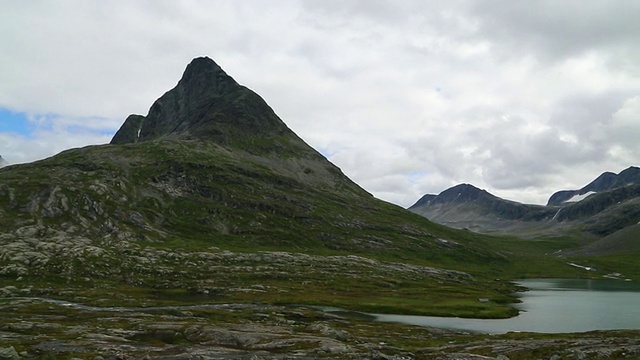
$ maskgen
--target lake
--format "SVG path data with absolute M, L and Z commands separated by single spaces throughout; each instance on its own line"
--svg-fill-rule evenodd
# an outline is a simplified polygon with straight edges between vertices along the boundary
M 522 303 L 513 305 L 521 311 L 519 316 L 508 319 L 489 320 L 399 315 L 390 315 L 376 314 L 377 321 L 394 322 L 474 332 L 497 334 L 517 331 L 522 332 L 555 333 L 582 332 L 595 330 L 640 329 L 640 282 L 608 279 L 599 280 L 577 279 L 537 279 L 515 281 L 520 285 L 530 289 L 530 291 L 519 293 Z

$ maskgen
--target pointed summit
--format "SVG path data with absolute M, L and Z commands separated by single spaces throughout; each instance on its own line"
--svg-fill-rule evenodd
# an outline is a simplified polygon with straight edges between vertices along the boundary
M 222 93 L 238 86 L 234 79 L 227 75 L 221 67 L 214 61 L 208 57 L 200 57 L 194 59 L 188 64 L 178 85 L 190 90 L 195 91 L 199 90 L 207 92 L 212 91 L 216 91 Z
M 270 139 L 282 136 L 301 141 L 278 117 L 262 98 L 248 88 L 240 85 L 209 57 L 200 57 L 191 61 L 177 85 L 154 102 L 146 116 L 136 115 L 129 116 L 123 125 L 113 138 L 110 144 L 121 144 L 162 139 L 192 139 L 213 141 L 224 146 L 232 146 L 240 142 L 245 143 L 253 138 Z

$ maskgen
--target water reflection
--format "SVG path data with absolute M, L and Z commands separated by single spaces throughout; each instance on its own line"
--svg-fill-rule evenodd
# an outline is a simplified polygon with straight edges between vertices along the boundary
M 519 316 L 510 319 L 490 320 L 395 315 L 377 315 L 379 320 L 476 332 L 491 333 L 504 333 L 513 331 L 551 333 L 581 332 L 595 330 L 640 329 L 640 283 L 616 280 L 555 279 L 518 280 L 518 284 L 531 289 L 521 294 L 522 303 L 515 305 L 522 312 Z

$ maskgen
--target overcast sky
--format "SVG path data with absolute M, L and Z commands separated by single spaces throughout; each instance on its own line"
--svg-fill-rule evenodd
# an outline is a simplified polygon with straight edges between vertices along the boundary
M 640 161 L 640 0 L 488 1 L 364 0 L 122 1 L 35 1 L 0 0 L 0 155 L 12 164 L 45 158 L 68 148 L 107 143 L 129 113 L 146 115 L 153 101 L 177 84 L 186 65 L 196 56 L 209 56 L 240 83 L 259 93 L 291 129 L 339 166 L 343 172 L 377 197 L 407 207 L 426 193 L 438 193 L 458 183 L 470 183 L 503 198 L 529 203 L 544 203 L 555 190 L 579 188 L 604 171 L 618 172 Z

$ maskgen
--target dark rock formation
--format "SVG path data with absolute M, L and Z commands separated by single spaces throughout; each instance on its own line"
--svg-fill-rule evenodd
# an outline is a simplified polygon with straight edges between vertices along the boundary
M 187 67 L 181 79 L 174 88 L 155 101 L 146 116 L 134 115 L 129 116 L 122 127 L 112 139 L 111 144 L 120 144 L 161 139 L 187 139 L 210 140 L 224 146 L 232 146 L 240 141 L 244 145 L 254 137 L 273 139 L 284 136 L 281 140 L 298 142 L 301 146 L 302 141 L 284 124 L 262 98 L 248 88 L 240 85 L 220 68 L 214 61 L 207 57 L 201 57 L 193 60 Z
M 592 192 L 596 193 L 619 188 L 632 184 L 640 184 L 640 168 L 632 166 L 617 174 L 610 172 L 603 173 L 590 183 L 578 190 L 564 190 L 554 193 L 549 199 L 547 205 L 552 206 L 558 206 L 567 205 L 566 202 L 570 200 L 575 196 L 584 195 Z
M 139 141 L 142 127 L 145 117 L 140 115 L 132 115 L 128 116 L 124 123 L 111 140 L 111 144 L 119 144 L 134 143 Z

